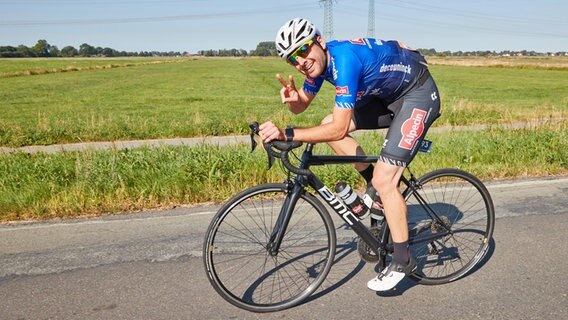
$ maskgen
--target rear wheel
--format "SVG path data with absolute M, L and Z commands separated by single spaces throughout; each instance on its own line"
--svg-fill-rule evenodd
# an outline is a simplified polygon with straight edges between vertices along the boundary
M 268 312 L 290 308 L 308 298 L 321 284 L 329 272 L 334 259 L 336 244 L 335 229 L 329 214 L 321 202 L 308 193 L 302 193 L 294 205 L 294 209 L 279 251 L 277 255 L 271 255 L 267 249 L 268 242 L 285 200 L 289 195 L 285 184 L 264 184 L 244 191 L 227 202 L 215 215 L 206 234 L 203 252 L 205 268 L 211 283 L 217 292 L 227 301 L 240 308 L 255 312 Z
M 412 253 L 416 259 L 418 268 L 413 277 L 423 284 L 443 284 L 457 279 L 465 275 L 481 261 L 488 250 L 490 241 L 493 233 L 495 216 L 493 203 L 489 193 L 481 181 L 474 176 L 464 171 L 453 169 L 442 169 L 428 173 L 418 180 L 418 186 L 409 188 L 405 193 L 408 207 L 409 230 L 410 236 L 409 242 Z

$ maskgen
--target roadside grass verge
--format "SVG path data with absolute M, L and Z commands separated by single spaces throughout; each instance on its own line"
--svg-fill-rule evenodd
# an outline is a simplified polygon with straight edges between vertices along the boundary
M 39 220 L 104 214 L 153 208 L 169 208 L 182 205 L 209 202 L 220 202 L 246 188 L 263 182 L 282 181 L 286 176 L 277 166 L 266 171 L 266 156 L 261 148 L 250 154 L 250 146 L 244 145 L 222 147 L 206 145 L 196 147 L 169 147 L 79 152 L 64 152 L 56 154 L 0 154 L 0 214 L 0 221 Z M 410 167 L 417 177 L 433 169 L 448 167 L 460 168 L 474 174 L 485 180 L 527 176 L 568 175 L 568 120 L 555 124 L 547 124 L 525 129 L 511 130 L 492 128 L 481 131 L 455 131 L 430 133 L 428 138 L 434 141 L 432 154 L 419 154 Z M 359 188 L 363 187 L 358 174 L 348 165 L 335 165 L 326 167 L 314 167 L 314 171 L 329 185 L 339 180 L 344 180 Z M 377 153 L 382 143 L 383 136 L 372 131 L 358 137 L 368 154 Z M 319 153 L 331 153 L 326 144 L 316 146 Z

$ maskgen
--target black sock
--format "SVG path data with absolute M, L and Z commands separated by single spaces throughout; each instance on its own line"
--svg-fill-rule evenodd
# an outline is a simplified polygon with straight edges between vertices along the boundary
M 394 251 L 392 256 L 393 262 L 403 266 L 407 265 L 410 259 L 410 255 L 408 241 L 405 242 L 401 243 L 399 243 L 393 242 Z
M 364 170 L 359 172 L 364 179 L 366 180 L 367 184 L 371 182 L 373 175 L 374 170 L 374 166 L 375 165 L 371 164 Z

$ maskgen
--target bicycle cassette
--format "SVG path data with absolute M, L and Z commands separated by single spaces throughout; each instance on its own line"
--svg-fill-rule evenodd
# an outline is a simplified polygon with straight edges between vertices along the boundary
M 357 243 L 357 249 L 360 256 L 363 260 L 369 263 L 375 263 L 379 261 L 379 256 L 370 248 L 368 244 L 359 237 L 358 236 Z M 378 239 L 380 235 L 381 229 L 379 226 L 374 226 L 369 228 L 369 230 L 372 234 L 374 237 Z
M 450 230 L 448 229 L 451 225 L 449 218 L 445 216 L 442 216 L 438 218 L 442 221 L 441 222 L 437 221 L 433 221 L 430 228 L 433 233 L 448 231 Z

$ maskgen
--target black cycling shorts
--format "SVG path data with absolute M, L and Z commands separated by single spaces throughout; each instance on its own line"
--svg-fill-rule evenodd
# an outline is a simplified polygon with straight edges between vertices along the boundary
M 380 99 L 366 99 L 361 101 L 355 106 L 353 120 L 357 129 L 372 129 L 389 128 L 380 155 L 380 161 L 400 167 L 406 167 L 415 156 L 430 126 L 440 116 L 440 99 L 437 87 L 429 72 L 426 72 L 412 89 L 392 104 L 386 105 Z

